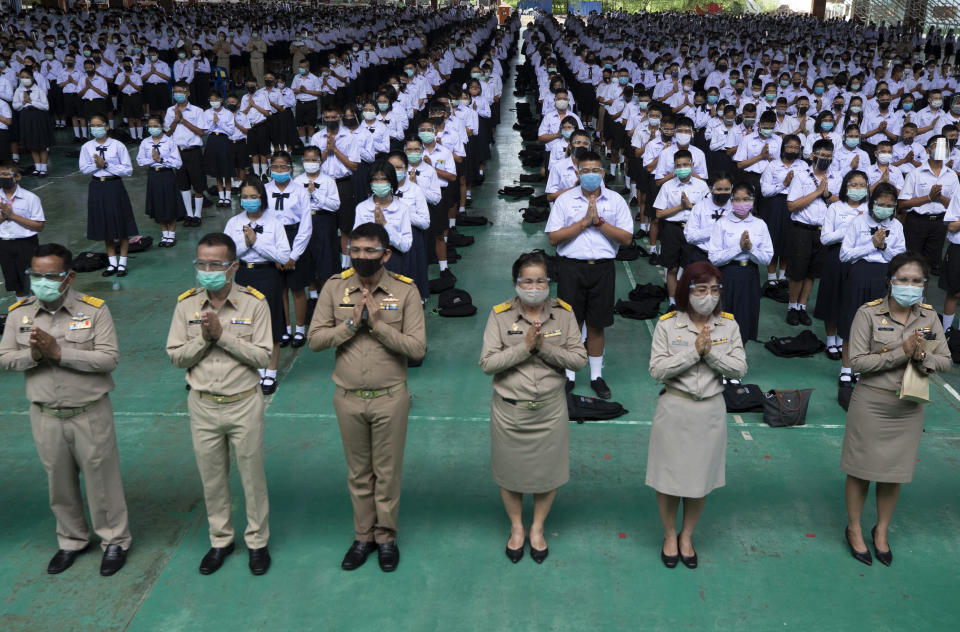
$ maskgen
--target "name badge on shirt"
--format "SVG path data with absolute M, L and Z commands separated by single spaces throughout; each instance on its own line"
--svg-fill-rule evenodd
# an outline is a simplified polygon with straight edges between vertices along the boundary
M 673 345 L 682 346 L 689 346 L 689 342 L 682 340 L 679 336 L 677 339 L 673 340 L 671 344 Z
M 231 324 L 242 325 L 252 325 L 252 319 L 248 318 L 231 318 L 230 321 Z
M 202 324 L 202 320 L 200 316 L 199 312 L 195 312 L 193 319 L 188 320 L 188 325 L 191 325 Z
M 883 326 L 879 326 L 877 331 L 895 331 L 895 327 Z
M 92 321 L 89 319 L 85 319 L 83 320 L 73 320 L 69 323 L 68 330 L 73 331 L 87 329 L 92 328 Z

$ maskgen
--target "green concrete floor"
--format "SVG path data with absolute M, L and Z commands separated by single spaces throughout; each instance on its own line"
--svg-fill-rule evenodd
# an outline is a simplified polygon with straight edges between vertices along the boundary
M 528 558 L 513 566 L 502 553 L 510 530 L 489 471 L 488 411 L 491 381 L 476 366 L 488 308 L 512 295 L 509 266 L 519 252 L 547 245 L 541 227 L 521 224 L 520 203 L 498 199 L 495 191 L 520 173 L 510 81 L 505 89 L 504 115 L 485 185 L 475 193 L 473 211 L 488 216 L 494 226 L 464 230 L 477 238 L 453 270 L 481 310 L 473 319 L 444 319 L 428 312 L 428 356 L 423 366 L 410 372 L 412 399 L 401 515 L 402 563 L 394 575 L 381 574 L 374 560 L 352 574 L 338 568 L 353 535 L 344 459 L 332 407 L 332 352 L 283 351 L 280 387 L 267 408 L 266 465 L 270 493 L 273 567 L 265 577 L 251 577 L 242 547 L 215 576 L 201 577 L 196 568 L 209 545 L 201 493 L 189 436 L 183 373 L 170 365 L 163 346 L 177 295 L 194 283 L 190 262 L 199 234 L 222 226 L 230 212 L 205 217 L 204 230 L 180 230 L 178 247 L 132 256 L 130 276 L 117 282 L 84 273 L 76 287 L 107 300 L 116 320 L 122 352 L 113 401 L 134 542 L 125 568 L 113 579 L 98 576 L 99 554 L 87 554 L 62 576 L 48 576 L 44 567 L 56 548 L 54 522 L 47 505 L 46 479 L 33 447 L 20 375 L 0 375 L 0 395 L 5 422 L 0 428 L 0 462 L 4 472 L 0 498 L 0 628 L 7 632 L 49 630 L 597 630 L 670 629 L 931 630 L 956 625 L 960 520 L 958 434 L 960 375 L 956 368 L 934 387 L 914 485 L 905 486 L 891 534 L 895 565 L 866 567 L 852 560 L 843 541 L 845 517 L 840 452 L 845 414 L 835 402 L 837 365 L 823 357 L 777 360 L 755 342 L 748 345 L 749 379 L 765 388 L 815 387 L 806 428 L 768 429 L 757 415 L 730 416 L 727 486 L 711 495 L 695 540 L 701 568 L 667 570 L 659 561 L 661 530 L 652 490 L 643 485 L 648 435 L 659 387 L 646 373 L 652 323 L 619 319 L 608 334 L 605 378 L 630 414 L 611 422 L 572 426 L 570 483 L 561 489 L 548 523 L 549 560 L 540 567 Z M 96 246 L 84 240 L 86 180 L 61 146 L 52 154 L 52 179 L 23 181 L 42 198 L 49 223 L 43 240 L 65 242 L 76 252 Z M 643 260 L 617 266 L 617 294 L 623 298 L 633 282 L 658 280 L 663 273 Z M 783 306 L 763 301 L 760 338 L 787 334 Z M 140 171 L 126 183 L 136 209 L 144 196 L 145 175 Z M 235 519 L 243 527 L 242 495 L 235 475 Z M 868 531 L 876 517 L 871 501 L 863 521 Z M 156 229 L 140 214 L 141 231 L 156 235 Z M 931 301 L 939 306 L 943 295 L 933 289 Z M 588 393 L 585 371 L 577 391 Z

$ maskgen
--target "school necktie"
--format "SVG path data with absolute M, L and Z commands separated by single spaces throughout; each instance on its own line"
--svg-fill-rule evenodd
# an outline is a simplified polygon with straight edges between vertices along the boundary
M 101 158 L 105 160 L 105 155 L 107 150 L 107 146 L 99 146 L 95 148 L 98 153 L 99 153 Z
M 256 226 L 251 226 L 251 227 L 255 233 L 262 234 L 263 232 L 263 226 L 261 225 L 254 225 Z
M 716 221 L 720 219 L 721 218 L 723 214 L 723 210 L 722 209 L 718 209 L 713 213 L 711 214 L 711 218 Z
M 872 227 L 870 228 L 870 232 L 871 236 L 875 234 L 877 232 L 882 228 L 883 228 L 885 235 L 885 237 L 890 235 L 890 230 L 879 226 L 876 227 Z
M 272 195 L 275 200 L 275 210 L 284 210 L 284 199 L 288 199 L 290 196 L 290 192 L 282 193 L 278 192 L 274 192 Z

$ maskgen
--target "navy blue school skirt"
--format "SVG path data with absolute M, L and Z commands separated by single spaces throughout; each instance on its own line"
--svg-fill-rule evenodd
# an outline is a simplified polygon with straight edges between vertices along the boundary
M 147 216 L 158 222 L 170 222 L 175 221 L 186 216 L 180 193 L 176 184 L 176 170 L 170 167 L 157 169 L 147 168 L 147 182 L 145 202 L 145 211 Z
M 311 281 L 319 284 L 341 271 L 340 256 L 340 245 L 337 231 L 338 225 L 336 212 L 321 211 L 315 212 L 312 216 L 313 226 L 311 238 L 307 249 L 310 254 L 312 266 L 312 277 Z
M 280 273 L 283 286 L 284 289 L 299 290 L 304 288 L 313 282 L 313 266 L 309 246 L 297 261 L 293 270 L 281 270 Z M 284 226 L 289 246 L 292 248 L 295 239 L 299 229 L 299 223 Z
M 113 176 L 109 179 L 92 178 L 88 186 L 87 240 L 100 241 L 124 239 L 139 234 L 128 195 L 120 177 Z
M 242 286 L 252 287 L 262 293 L 267 301 L 270 310 L 272 335 L 274 344 L 279 343 L 282 337 L 286 332 L 286 320 L 283 305 L 282 283 L 280 273 L 273 262 L 265 263 L 256 263 L 251 267 L 241 261 L 240 266 L 235 277 L 235 281 Z
M 858 309 L 865 303 L 886 296 L 887 292 L 887 281 L 886 277 L 887 263 L 874 263 L 860 260 L 850 264 L 849 270 L 842 292 L 843 301 L 841 314 L 838 324 L 838 333 L 842 339 L 848 340 L 852 323 Z
M 724 311 L 732 313 L 739 327 L 741 336 L 743 342 L 757 339 L 761 293 L 760 279 L 757 265 L 751 261 L 742 263 L 734 261 L 722 267 L 723 279 L 722 302 Z

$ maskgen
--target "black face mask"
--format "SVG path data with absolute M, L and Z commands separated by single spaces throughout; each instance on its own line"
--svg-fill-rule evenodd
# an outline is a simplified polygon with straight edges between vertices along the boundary
M 250 94 L 254 94 L 257 90 L 256 86 L 247 86 L 247 92 Z
M 793 81 L 792 84 L 794 88 L 799 88 L 801 84 L 801 82 L 799 81 Z
M 9 190 L 13 190 L 16 186 L 16 182 L 14 177 L 6 177 L 4 178 L 0 178 L 0 189 Z
M 266 88 L 272 88 L 274 84 L 274 81 L 272 80 L 265 80 L 264 83 Z
M 228 111 L 234 112 L 238 110 L 238 104 L 226 104 L 226 109 L 227 107 Z
M 793 152 L 783 151 L 783 159 L 791 161 L 797 160 L 800 156 L 800 152 Z
M 728 193 L 715 193 L 711 195 L 714 202 L 718 206 L 724 206 L 729 200 L 732 194 Z
M 343 124 L 349 129 L 355 129 L 359 124 L 357 118 L 343 118 Z
M 879 109 L 884 110 L 888 109 L 890 102 L 878 102 L 879 108 Z
M 340 123 L 337 119 L 337 121 L 325 121 L 325 125 L 328 132 L 336 132 L 339 128 Z
M 717 70 L 720 72 L 725 72 L 728 70 L 728 66 L 724 64 L 720 64 L 722 65 L 718 65 Z
M 357 273 L 362 278 L 370 278 L 376 275 L 383 265 L 383 257 L 375 259 L 371 259 L 355 258 L 351 257 L 351 264 Z
M 572 156 L 575 161 L 579 163 L 588 151 L 588 148 L 582 147 L 577 147 L 573 149 Z
M 816 169 L 820 171 L 826 171 L 830 166 L 832 162 L 832 159 L 822 158 L 815 158 L 814 163 Z
M 742 87 L 738 87 L 734 89 L 737 94 L 741 94 L 744 92 L 744 88 Z
M 132 72 L 132 66 L 124 66 L 125 73 L 126 72 Z
M 797 108 L 798 114 L 802 115 L 806 115 L 809 109 L 809 106 L 798 106 Z
M 90 77 L 94 76 L 95 72 L 94 70 L 87 70 L 86 73 L 87 76 Z

